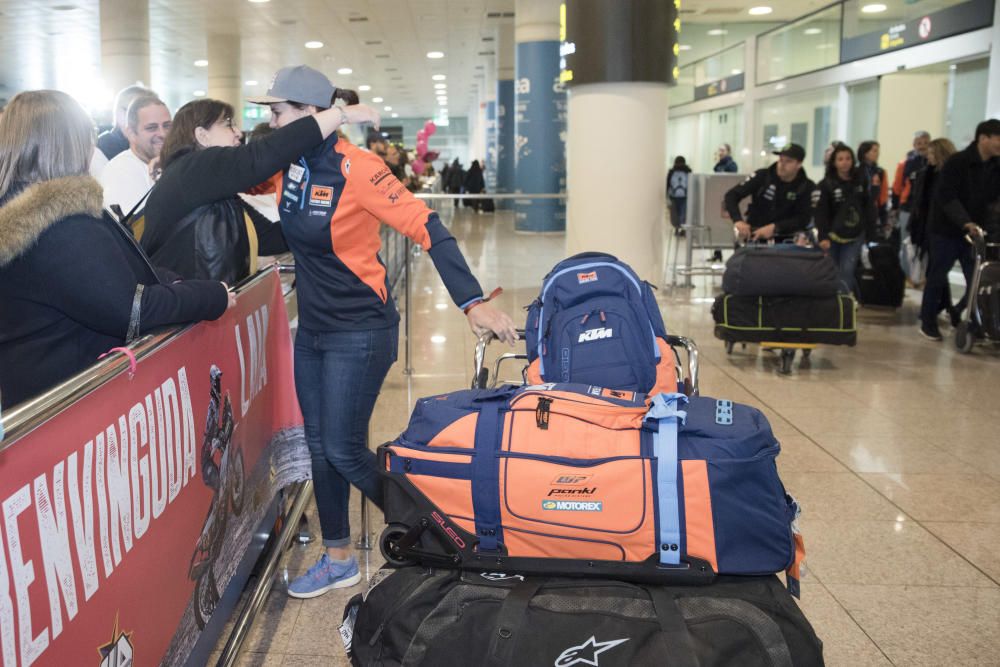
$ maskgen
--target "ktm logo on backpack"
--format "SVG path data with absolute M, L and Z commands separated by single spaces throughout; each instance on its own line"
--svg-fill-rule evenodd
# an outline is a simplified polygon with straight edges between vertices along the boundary
M 582 343 L 612 337 L 613 333 L 612 329 L 610 328 L 601 327 L 585 331 L 580 334 L 578 339 L 578 343 Z
M 577 275 L 578 283 L 581 284 L 598 281 L 598 279 L 596 271 L 585 273 L 578 273 Z

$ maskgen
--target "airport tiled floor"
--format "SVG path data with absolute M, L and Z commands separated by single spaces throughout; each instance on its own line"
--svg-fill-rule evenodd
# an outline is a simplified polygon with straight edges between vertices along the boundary
M 800 604 L 824 643 L 827 665 L 1000 665 L 1000 403 L 997 399 L 1000 349 L 978 346 L 970 356 L 957 354 L 947 337 L 951 327 L 941 324 L 947 341 L 933 344 L 919 336 L 915 325 L 919 293 L 911 290 L 899 311 L 859 310 L 859 346 L 818 348 L 806 368 L 797 366 L 791 376 L 779 376 L 777 358 L 753 345 L 727 356 L 722 343 L 713 337 L 709 304 L 720 281 L 704 278 L 694 289 L 658 290 L 668 330 L 694 339 L 701 349 L 701 394 L 748 403 L 765 411 L 783 448 L 777 462 L 786 486 L 803 507 L 801 526 L 808 554 Z M 405 425 L 414 398 L 469 386 L 475 341 L 425 256 L 415 261 L 412 306 L 412 375 L 404 374 L 403 350 L 385 385 L 372 422 L 373 443 L 393 439 Z M 498 303 L 519 320 L 548 268 L 564 255 L 562 236 L 527 237 L 513 233 L 511 214 L 478 215 L 463 210 L 449 223 L 471 266 L 487 290 L 499 283 L 506 291 Z M 278 581 L 241 654 L 238 665 L 347 665 L 338 631 L 345 603 L 361 586 L 305 601 L 289 599 Z M 293 579 L 313 562 L 322 548 L 315 543 L 290 550 L 282 575 Z M 376 550 L 361 557 L 363 572 L 373 573 L 383 561 Z M 373 544 L 381 528 L 380 515 L 372 519 Z M 353 525 L 359 525 L 355 490 Z

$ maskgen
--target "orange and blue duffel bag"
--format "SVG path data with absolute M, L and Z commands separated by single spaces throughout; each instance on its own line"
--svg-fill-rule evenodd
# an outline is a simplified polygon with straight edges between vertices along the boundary
M 540 294 L 529 307 L 525 330 L 526 348 L 529 364 L 525 374 L 530 384 L 552 382 L 592 384 L 652 394 L 678 391 L 675 357 L 666 340 L 666 328 L 650 284 L 640 278 L 627 264 L 608 254 L 588 251 L 560 261 L 544 278 Z
M 387 561 L 527 574 L 589 575 L 645 582 L 709 583 L 716 574 L 769 574 L 789 569 L 789 586 L 797 584 L 797 568 L 804 551 L 793 525 L 799 508 L 781 484 L 774 461 L 780 448 L 764 415 L 753 407 L 709 398 L 660 393 L 649 400 L 644 394 L 576 384 L 551 384 L 486 390 L 466 390 L 420 399 L 403 434 L 379 448 L 379 462 L 385 481 L 385 528 L 380 545 Z

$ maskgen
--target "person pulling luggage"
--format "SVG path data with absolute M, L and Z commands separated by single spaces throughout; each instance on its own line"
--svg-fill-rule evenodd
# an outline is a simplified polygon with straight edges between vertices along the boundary
M 815 220 L 820 246 L 837 264 L 839 276 L 847 292 L 852 293 L 856 291 L 855 271 L 865 239 L 874 240 L 876 236 L 876 208 L 863 176 L 856 164 L 853 150 L 845 144 L 838 144 L 832 152 L 827 164 L 825 177 L 818 186 L 819 196 L 815 211 Z
M 727 192 L 724 198 L 725 207 L 734 224 L 739 241 L 759 241 L 792 239 L 799 232 L 805 232 L 811 220 L 815 184 L 808 178 L 802 165 L 805 158 L 805 149 L 796 144 L 788 144 L 774 153 L 779 159 L 769 167 L 758 170 L 750 177 Z M 748 196 L 753 198 L 744 216 L 740 209 L 740 202 Z

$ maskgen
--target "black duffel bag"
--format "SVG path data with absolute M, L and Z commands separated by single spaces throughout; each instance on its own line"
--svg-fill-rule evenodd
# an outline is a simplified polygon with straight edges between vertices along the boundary
M 770 246 L 749 246 L 738 249 L 727 262 L 722 282 L 723 291 L 728 294 L 743 296 L 812 296 L 816 297 L 833 296 L 842 290 L 837 268 L 831 258 L 818 249 L 803 247 L 792 244 L 777 244 Z
M 525 578 L 521 575 L 434 570 L 412 566 L 393 571 L 382 569 L 373 580 L 374 586 L 348 603 L 341 632 L 349 646 L 353 665 L 361 666 L 497 667 L 515 665 L 630 667 L 641 666 L 702 667 L 806 666 L 823 664 L 822 644 L 777 577 L 718 577 L 712 585 L 692 587 L 646 586 L 596 579 Z

